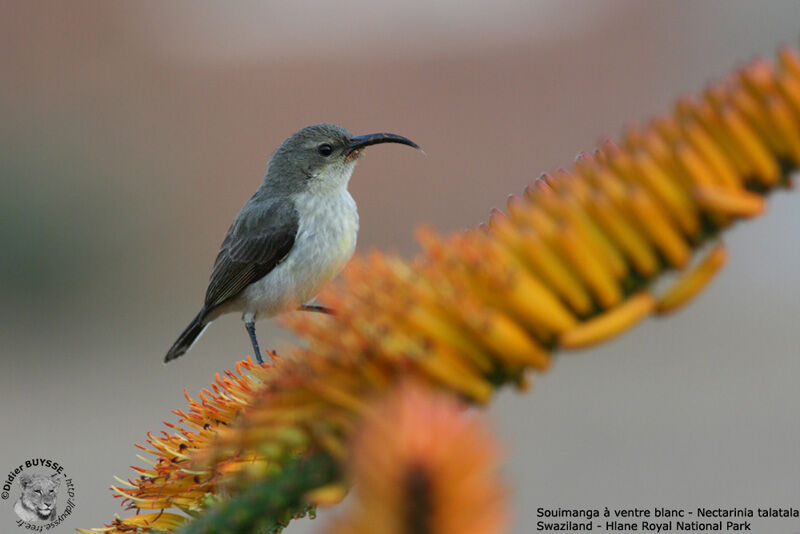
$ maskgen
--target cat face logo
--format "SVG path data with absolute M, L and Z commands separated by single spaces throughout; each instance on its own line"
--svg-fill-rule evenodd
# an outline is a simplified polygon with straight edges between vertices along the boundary
M 48 476 L 36 474 L 23 473 L 19 478 L 19 484 L 22 490 L 20 497 L 14 507 L 14 511 L 21 520 L 33 524 L 46 524 L 52 522 L 57 516 L 56 507 L 57 493 L 61 483 L 61 477 L 57 475 Z

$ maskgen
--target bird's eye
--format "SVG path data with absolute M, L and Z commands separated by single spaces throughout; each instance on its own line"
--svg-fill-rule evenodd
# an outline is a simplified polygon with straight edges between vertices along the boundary
M 322 143 L 324 144 L 319 145 L 317 149 L 319 154 L 323 156 L 323 157 L 327 157 L 331 155 L 333 151 L 333 149 L 331 145 L 326 143 Z

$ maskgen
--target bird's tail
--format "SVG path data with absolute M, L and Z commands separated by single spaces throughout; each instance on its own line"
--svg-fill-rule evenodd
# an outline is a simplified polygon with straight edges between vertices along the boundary
M 166 363 L 181 356 L 188 351 L 200 336 L 210 323 L 205 321 L 204 314 L 205 310 L 201 310 L 180 335 L 165 356 L 164 361 Z

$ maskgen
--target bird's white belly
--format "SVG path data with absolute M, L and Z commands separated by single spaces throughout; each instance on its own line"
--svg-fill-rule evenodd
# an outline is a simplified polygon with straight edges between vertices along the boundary
M 269 317 L 281 312 L 295 309 L 313 298 L 325 284 L 337 275 L 354 253 L 359 223 L 355 202 L 345 189 L 320 197 L 301 197 L 296 199 L 297 211 L 301 214 L 296 240 L 286 259 L 263 278 L 247 287 L 238 299 L 245 316 L 253 315 L 255 319 Z

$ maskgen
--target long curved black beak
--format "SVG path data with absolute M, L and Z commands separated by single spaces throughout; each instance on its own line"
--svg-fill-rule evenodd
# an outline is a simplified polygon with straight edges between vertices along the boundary
M 352 153 L 360 150 L 368 146 L 383 143 L 397 143 L 406 145 L 417 149 L 421 149 L 418 145 L 409 139 L 399 135 L 388 133 L 371 133 L 351 138 L 348 148 L 348 153 Z

